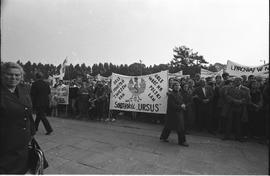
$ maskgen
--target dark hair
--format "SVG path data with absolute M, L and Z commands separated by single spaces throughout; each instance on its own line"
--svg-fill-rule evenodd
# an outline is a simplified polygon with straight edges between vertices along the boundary
M 173 89 L 176 84 L 177 84 L 181 85 L 180 84 L 179 82 L 174 80 L 173 84 L 172 82 L 172 87 Z
M 223 78 L 219 75 L 218 75 L 214 78 L 217 79 L 218 77 Z
M 37 72 L 35 75 L 36 79 L 41 79 L 43 76 L 44 75 L 40 72 Z
M 249 75 L 248 78 L 248 80 L 252 78 L 256 78 L 255 77 L 254 75 Z
M 229 76 L 230 75 L 226 72 L 222 74 L 222 78 L 227 77 L 225 76 Z

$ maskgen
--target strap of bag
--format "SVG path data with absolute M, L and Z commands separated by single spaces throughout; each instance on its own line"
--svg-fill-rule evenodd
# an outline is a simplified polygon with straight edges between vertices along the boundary
M 40 149 L 40 147 L 38 143 L 35 139 L 34 136 L 31 141 L 32 148 L 33 147 L 39 149 Z

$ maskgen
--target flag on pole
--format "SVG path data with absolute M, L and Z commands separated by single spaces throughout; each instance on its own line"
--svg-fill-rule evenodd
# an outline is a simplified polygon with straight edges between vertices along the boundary
M 60 72 L 60 77 L 63 81 L 63 77 L 64 77 L 67 64 L 68 60 L 67 62 L 67 56 L 61 65 Z

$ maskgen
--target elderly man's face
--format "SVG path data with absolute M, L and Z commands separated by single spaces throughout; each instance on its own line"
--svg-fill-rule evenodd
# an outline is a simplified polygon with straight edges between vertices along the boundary
M 235 77 L 234 84 L 236 87 L 241 85 L 241 81 L 242 83 L 241 79 L 236 78 Z
M 22 74 L 20 70 L 16 68 L 10 68 L 12 69 L 8 69 L 7 72 L 6 71 L 3 75 L 3 83 L 9 88 L 15 88 L 22 80 Z
M 200 83 L 201 87 L 205 87 L 206 84 L 205 80 L 200 80 Z
M 220 83 L 221 81 L 221 77 L 219 76 L 218 75 L 215 79 L 216 83 Z
M 178 83 L 174 83 L 173 86 L 173 90 L 178 91 L 180 90 L 180 84 Z
M 200 75 L 195 75 L 195 80 L 198 81 L 200 80 Z

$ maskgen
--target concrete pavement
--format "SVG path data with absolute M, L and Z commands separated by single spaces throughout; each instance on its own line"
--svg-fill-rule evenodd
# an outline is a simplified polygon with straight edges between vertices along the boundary
M 182 147 L 177 145 L 177 135 L 173 132 L 169 138 L 170 143 L 159 142 L 159 136 L 163 127 L 162 125 L 145 123 L 125 120 L 118 120 L 115 122 L 105 122 L 83 121 L 68 119 L 49 117 L 49 120 L 54 130 L 52 134 L 48 136 L 44 135 L 45 131 L 42 124 L 40 124 L 39 130 L 35 136 L 44 151 L 50 166 L 43 172 L 46 174 L 153 174 L 201 174 L 216 175 L 239 174 L 243 175 L 250 174 L 268 174 L 268 146 L 252 142 L 241 143 L 236 141 L 223 141 L 215 137 L 193 134 L 187 135 L 187 142 L 191 145 L 188 147 Z

